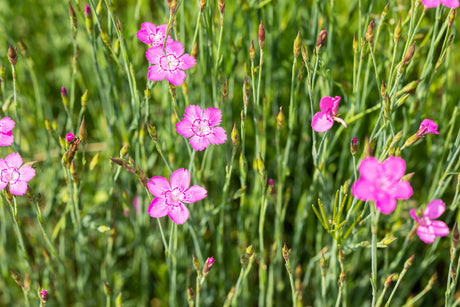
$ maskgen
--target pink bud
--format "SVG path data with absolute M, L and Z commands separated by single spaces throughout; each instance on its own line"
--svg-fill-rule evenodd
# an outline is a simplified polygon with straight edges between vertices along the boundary
M 85 8 L 84 13 L 86 18 L 90 18 L 91 16 L 91 9 L 89 5 L 86 5 Z
M 61 90 L 61 94 L 63 97 L 67 97 L 68 95 L 67 91 L 64 85 L 63 87 L 62 85 Z
M 44 303 L 48 302 L 49 296 L 47 290 L 45 290 L 43 289 L 40 293 L 40 298 Z
M 70 143 L 72 142 L 74 138 L 74 134 L 70 132 L 66 134 L 66 140 L 69 144 Z

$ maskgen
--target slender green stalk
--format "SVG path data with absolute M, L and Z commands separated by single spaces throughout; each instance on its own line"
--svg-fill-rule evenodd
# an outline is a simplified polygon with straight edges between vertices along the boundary
M 371 205 L 372 223 L 371 229 L 372 235 L 371 259 L 372 265 L 371 281 L 372 291 L 372 306 L 374 307 L 376 303 L 377 297 L 377 241 L 377 233 L 378 221 L 379 213 L 374 205 Z

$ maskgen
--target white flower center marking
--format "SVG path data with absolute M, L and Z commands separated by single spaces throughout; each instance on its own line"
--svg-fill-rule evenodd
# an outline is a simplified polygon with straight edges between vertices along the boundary
M 160 60 L 160 65 L 163 70 L 166 70 L 172 72 L 178 69 L 179 63 L 179 61 L 174 55 L 170 54 L 166 56 L 163 56 Z
M 212 133 L 212 127 L 211 129 L 209 120 L 206 120 L 196 119 L 193 123 L 191 128 L 194 134 L 200 137 L 203 137 L 208 135 Z
M 15 184 L 20 178 L 20 175 L 17 169 L 18 168 L 11 167 L 3 170 L 2 170 L 1 174 L 1 178 L 0 180 L 5 183 Z
M 175 188 L 175 189 L 165 192 L 165 194 L 164 195 L 166 200 L 165 201 L 168 206 L 172 206 L 177 207 L 181 205 L 181 201 L 184 197 L 184 195 L 180 188 Z

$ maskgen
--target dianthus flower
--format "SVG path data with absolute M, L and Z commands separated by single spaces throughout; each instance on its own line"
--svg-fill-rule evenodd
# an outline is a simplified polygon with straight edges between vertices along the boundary
M 321 99 L 320 104 L 320 111 L 315 114 L 312 119 L 311 125 L 314 131 L 319 132 L 324 132 L 330 129 L 333 125 L 334 121 L 341 123 L 346 129 L 347 126 L 343 119 L 337 117 L 338 109 L 338 105 L 341 99 L 339 96 L 333 97 L 326 96 Z
M 152 64 L 149 68 L 148 78 L 152 81 L 158 81 L 166 78 L 168 81 L 177 86 L 182 84 L 186 76 L 184 70 L 191 68 L 196 64 L 196 60 L 188 54 L 184 54 L 184 47 L 180 42 L 174 41 L 165 45 L 164 52 L 160 47 L 150 47 L 146 53 L 147 60 Z
M 27 182 L 31 180 L 35 175 L 35 170 L 31 166 L 27 165 L 22 166 L 23 161 L 19 153 L 12 153 L 4 159 L 0 159 L 0 190 L 4 189 L 9 183 L 10 192 L 15 195 L 25 195 L 27 188 Z
M 359 172 L 361 176 L 352 186 L 352 195 L 364 201 L 374 201 L 377 208 L 384 214 L 390 214 L 395 208 L 397 203 L 396 199 L 408 199 L 414 193 L 408 181 L 400 181 L 405 172 L 405 162 L 402 158 L 396 157 L 390 157 L 381 164 L 375 157 L 364 158 L 359 167 Z
M 184 118 L 176 124 L 176 131 L 180 134 L 187 138 L 190 138 L 189 142 L 195 151 L 200 151 L 206 148 L 210 143 L 215 145 L 224 143 L 226 141 L 227 137 L 224 129 L 220 127 L 214 127 L 220 124 L 222 119 L 222 114 L 220 110 L 216 108 L 209 108 L 203 111 L 200 106 L 195 105 L 191 105 L 186 108 Z
M 418 131 L 417 134 L 418 137 L 422 137 L 427 134 L 430 133 L 435 134 L 439 134 L 439 132 L 437 130 L 437 124 L 433 121 L 429 119 L 424 119 L 421 123 Z
M 433 243 L 436 237 L 438 236 L 440 237 L 445 236 L 449 233 L 449 229 L 447 225 L 442 221 L 433 220 L 442 215 L 445 210 L 445 205 L 443 201 L 439 199 L 435 199 L 429 203 L 423 213 L 423 216 L 420 218 L 417 216 L 415 208 L 410 210 L 410 215 L 419 225 L 417 229 L 417 234 L 421 240 L 427 243 Z
M 141 30 L 137 32 L 137 36 L 139 40 L 148 45 L 152 47 L 157 47 L 162 48 L 164 43 L 167 24 L 165 24 L 155 27 L 155 25 L 149 22 L 144 22 L 141 26 Z M 169 35 L 167 39 L 167 44 L 174 42 Z
M 11 145 L 14 141 L 14 140 L 12 132 L 13 127 L 14 129 L 15 123 L 12 119 L 8 117 L 3 117 L 5 118 L 0 119 L 0 146 L 7 146 Z
M 443 5 L 450 8 L 457 8 L 459 5 L 459 1 L 457 0 L 422 0 L 422 4 L 427 8 L 431 8 L 436 7 L 442 4 Z
M 190 175 L 188 170 L 182 168 L 172 172 L 169 183 L 167 179 L 163 177 L 152 177 L 147 184 L 148 190 L 157 198 L 154 198 L 149 207 L 148 212 L 152 217 L 156 217 L 158 218 L 167 215 L 177 224 L 182 224 L 189 218 L 189 209 L 183 204 L 185 203 L 189 204 L 204 199 L 207 195 L 207 191 L 203 187 L 196 185 L 190 187 Z

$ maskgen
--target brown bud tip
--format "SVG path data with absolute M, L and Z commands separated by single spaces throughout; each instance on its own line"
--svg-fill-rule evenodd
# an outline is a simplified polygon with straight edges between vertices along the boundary
M 232 144 L 235 146 L 238 145 L 239 139 L 239 135 L 238 130 L 236 124 L 235 122 L 231 133 Z
M 284 115 L 282 109 L 282 107 L 280 107 L 280 110 L 276 118 L 277 123 L 277 127 L 279 131 L 282 129 L 284 121 Z
M 371 44 L 373 44 L 373 38 L 374 34 L 375 22 L 374 20 L 371 20 L 368 26 L 366 33 L 366 40 Z
M 305 63 L 306 66 L 308 62 L 308 51 L 305 44 L 304 43 L 301 47 L 301 51 L 302 57 Z
M 325 30 L 323 30 L 319 33 L 316 45 L 317 50 L 318 49 L 324 47 L 325 44 L 327 39 L 327 31 Z
M 352 43 L 354 53 L 357 53 L 357 48 L 358 44 L 357 40 L 356 35 L 355 33 L 353 39 L 353 45 Z
M 228 78 L 226 78 L 226 79 L 223 86 L 222 93 L 222 102 L 224 102 L 228 95 L 228 89 L 229 91 L 228 82 Z
M 453 24 L 455 19 L 456 9 L 453 9 L 450 15 L 449 14 L 449 18 L 448 27 L 451 28 Z
M 264 46 L 265 36 L 265 31 L 264 26 L 262 21 L 261 20 L 259 27 L 258 35 L 259 41 L 260 50 L 261 48 L 262 50 Z
M 70 2 L 68 3 L 69 9 L 69 14 L 71 22 L 74 31 L 75 30 L 76 30 L 78 23 L 76 14 Z
M 393 278 L 395 274 L 396 273 L 393 273 L 389 275 L 386 279 L 384 283 L 385 288 L 388 288 L 391 284 L 392 280 L 393 282 Z
M 255 50 L 254 43 L 255 42 L 251 41 L 250 52 L 249 52 L 251 60 L 251 62 L 253 62 L 255 57 Z
M 17 47 L 12 47 L 14 46 L 9 45 L 8 52 L 8 59 L 12 66 L 15 66 L 17 62 Z
M 394 33 L 394 40 L 396 44 L 400 39 L 402 30 L 401 23 L 401 18 L 400 18 L 396 26 Z
M 222 15 L 224 14 L 225 4 L 225 0 L 219 0 L 218 2 L 220 14 Z
M 243 84 L 243 101 L 245 105 L 247 105 L 250 94 L 250 87 L 247 78 L 245 77 Z
M 407 260 L 404 265 L 404 269 L 406 269 L 406 270 L 412 265 L 413 261 L 415 255 L 411 255 L 413 256 L 410 256 Z
M 353 138 L 350 144 L 350 151 L 352 155 L 355 155 L 358 149 L 358 140 L 355 136 L 355 138 Z
M 410 61 L 414 54 L 415 50 L 415 41 L 409 48 L 405 55 L 404 59 L 404 63 L 408 63 Z
M 301 45 L 301 41 L 300 30 L 299 30 L 294 42 L 294 47 L 293 49 L 294 57 L 297 58 L 300 52 Z
M 283 258 L 284 258 L 286 262 L 288 262 L 290 258 L 292 249 L 289 249 L 286 243 L 284 243 L 282 250 Z
M 91 9 L 89 5 L 85 5 L 84 13 L 86 18 L 91 18 L 92 16 L 92 14 Z
M 194 290 L 190 287 L 188 287 L 187 290 L 187 296 L 189 300 L 193 301 L 195 299 L 195 295 Z
M 200 10 L 203 11 L 206 5 L 207 1 L 208 0 L 201 0 L 200 3 Z

